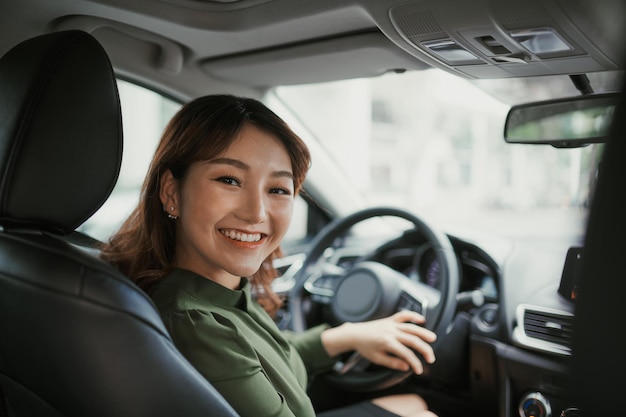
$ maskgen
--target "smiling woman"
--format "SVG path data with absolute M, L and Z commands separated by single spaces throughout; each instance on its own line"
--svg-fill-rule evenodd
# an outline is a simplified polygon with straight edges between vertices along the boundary
M 394 369 L 423 373 L 423 366 L 415 351 L 431 364 L 435 358 L 429 343 L 434 341 L 435 334 L 416 324 L 425 321 L 418 313 L 405 311 L 384 319 L 332 328 L 323 324 L 298 334 L 281 332 L 265 309 L 275 310 L 281 305 L 270 284 L 276 273 L 271 262 L 280 255 L 280 245 L 291 220 L 295 197 L 300 190 L 310 163 L 309 151 L 300 138 L 274 113 L 258 101 L 226 95 L 200 97 L 183 106 L 167 126 L 147 175 L 139 205 L 120 229 L 102 249 L 102 256 L 136 282 L 151 295 L 177 347 L 242 416 L 274 415 L 287 416 L 313 416 L 315 412 L 307 393 L 308 374 L 331 369 L 338 355 L 355 350 L 374 363 Z M 416 395 L 409 394 L 360 403 L 350 409 L 332 411 L 333 415 L 411 416 L 430 415 L 423 400 Z M 254 289 L 265 294 L 270 303 L 259 304 L 252 295 Z M 249 400 L 239 402 L 242 394 Z
M 253 276 L 265 260 L 277 249 L 290 223 L 294 200 L 294 183 L 290 160 L 285 147 L 280 140 L 252 125 L 244 125 L 232 144 L 216 158 L 193 163 L 184 173 L 177 172 L 176 177 L 169 169 L 162 175 L 160 187 L 161 202 L 168 213 L 179 218 L 176 233 L 175 265 L 208 277 L 228 288 L 235 289 L 240 285 L 241 277 Z
M 283 167 L 293 179 L 288 189 L 293 191 L 292 196 L 298 193 L 309 166 L 309 155 L 306 147 L 291 131 L 286 125 L 271 112 L 266 113 L 264 104 L 250 99 L 241 99 L 231 96 L 210 96 L 196 100 L 184 106 L 185 112 L 179 111 L 167 126 L 157 149 L 144 183 L 140 204 L 105 248 L 105 256 L 145 288 L 165 275 L 174 265 L 176 252 L 178 223 L 173 223 L 163 212 L 176 216 L 182 215 L 179 201 L 169 201 L 178 187 L 173 187 L 177 181 L 187 180 L 190 173 L 195 174 L 202 168 L 224 168 L 224 164 L 207 163 L 219 156 L 222 160 L 228 156 L 225 152 L 240 136 L 244 127 L 259 126 L 265 130 L 278 132 L 276 136 L 284 146 L 290 162 Z M 224 172 L 208 172 L 203 175 L 215 175 L 207 179 L 227 185 L 235 182 L 231 171 L 235 169 L 242 173 L 242 163 L 238 162 L 236 167 L 226 164 L 231 169 L 229 178 Z M 278 247 L 279 241 L 273 241 L 273 248 L 264 255 L 268 256 Z M 184 197 L 177 194 L 176 199 Z

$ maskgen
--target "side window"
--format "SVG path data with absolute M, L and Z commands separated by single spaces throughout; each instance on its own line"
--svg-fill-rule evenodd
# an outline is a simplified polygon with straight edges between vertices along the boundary
M 281 246 L 285 255 L 292 255 L 307 251 L 311 240 L 332 220 L 330 214 L 316 204 L 310 196 L 305 198 L 302 194 L 297 197 L 295 204 L 294 211 L 290 228 L 284 238 Z
M 82 232 L 101 241 L 106 241 L 111 234 L 115 232 L 137 204 L 140 190 L 150 162 L 164 128 L 176 111 L 180 108 L 181 104 L 167 98 L 150 90 L 122 80 L 118 80 L 118 85 L 123 117 L 124 144 L 122 165 L 118 181 L 110 197 L 100 209 L 78 229 Z
M 284 248 L 294 243 L 306 240 L 308 229 L 308 202 L 302 197 L 297 195 L 295 202 L 293 215 L 290 227 L 284 238 L 284 242 L 283 246 Z

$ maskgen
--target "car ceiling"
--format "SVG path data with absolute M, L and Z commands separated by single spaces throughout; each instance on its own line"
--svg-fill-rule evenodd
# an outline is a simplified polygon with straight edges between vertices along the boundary
M 297 84 L 377 75 L 392 71 L 419 70 L 437 67 L 469 79 L 516 77 L 623 69 L 622 44 L 626 6 L 623 0 L 444 0 L 352 0 L 106 0 L 94 1 L 72 0 L 8 0 L 0 5 L 0 54 L 21 40 L 46 32 L 67 29 L 81 29 L 92 33 L 105 47 L 120 77 L 129 79 L 183 100 L 203 94 L 225 91 L 259 96 L 266 88 L 279 84 Z M 541 57 L 531 54 L 508 35 L 512 30 L 553 27 L 573 48 L 565 54 Z M 427 53 L 424 42 L 442 39 L 452 40 L 478 57 L 477 62 L 456 64 L 447 63 Z

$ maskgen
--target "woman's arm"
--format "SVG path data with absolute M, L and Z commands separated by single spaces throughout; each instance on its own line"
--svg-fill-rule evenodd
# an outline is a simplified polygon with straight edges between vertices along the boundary
M 318 325 L 300 333 L 289 331 L 283 331 L 282 334 L 298 352 L 305 364 L 309 374 L 314 374 L 324 372 L 330 370 L 336 362 L 336 358 L 332 357 L 328 352 L 321 339 L 321 334 L 327 330 L 330 326 L 326 325 Z

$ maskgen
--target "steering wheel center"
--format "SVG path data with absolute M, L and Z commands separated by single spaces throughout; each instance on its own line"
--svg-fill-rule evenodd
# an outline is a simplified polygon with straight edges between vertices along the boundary
M 339 280 L 332 303 L 332 314 L 341 322 L 360 322 L 389 316 L 395 312 L 400 291 L 400 286 L 396 279 L 381 279 L 381 273 L 376 269 L 381 269 L 380 264 L 372 262 L 361 262 Z

